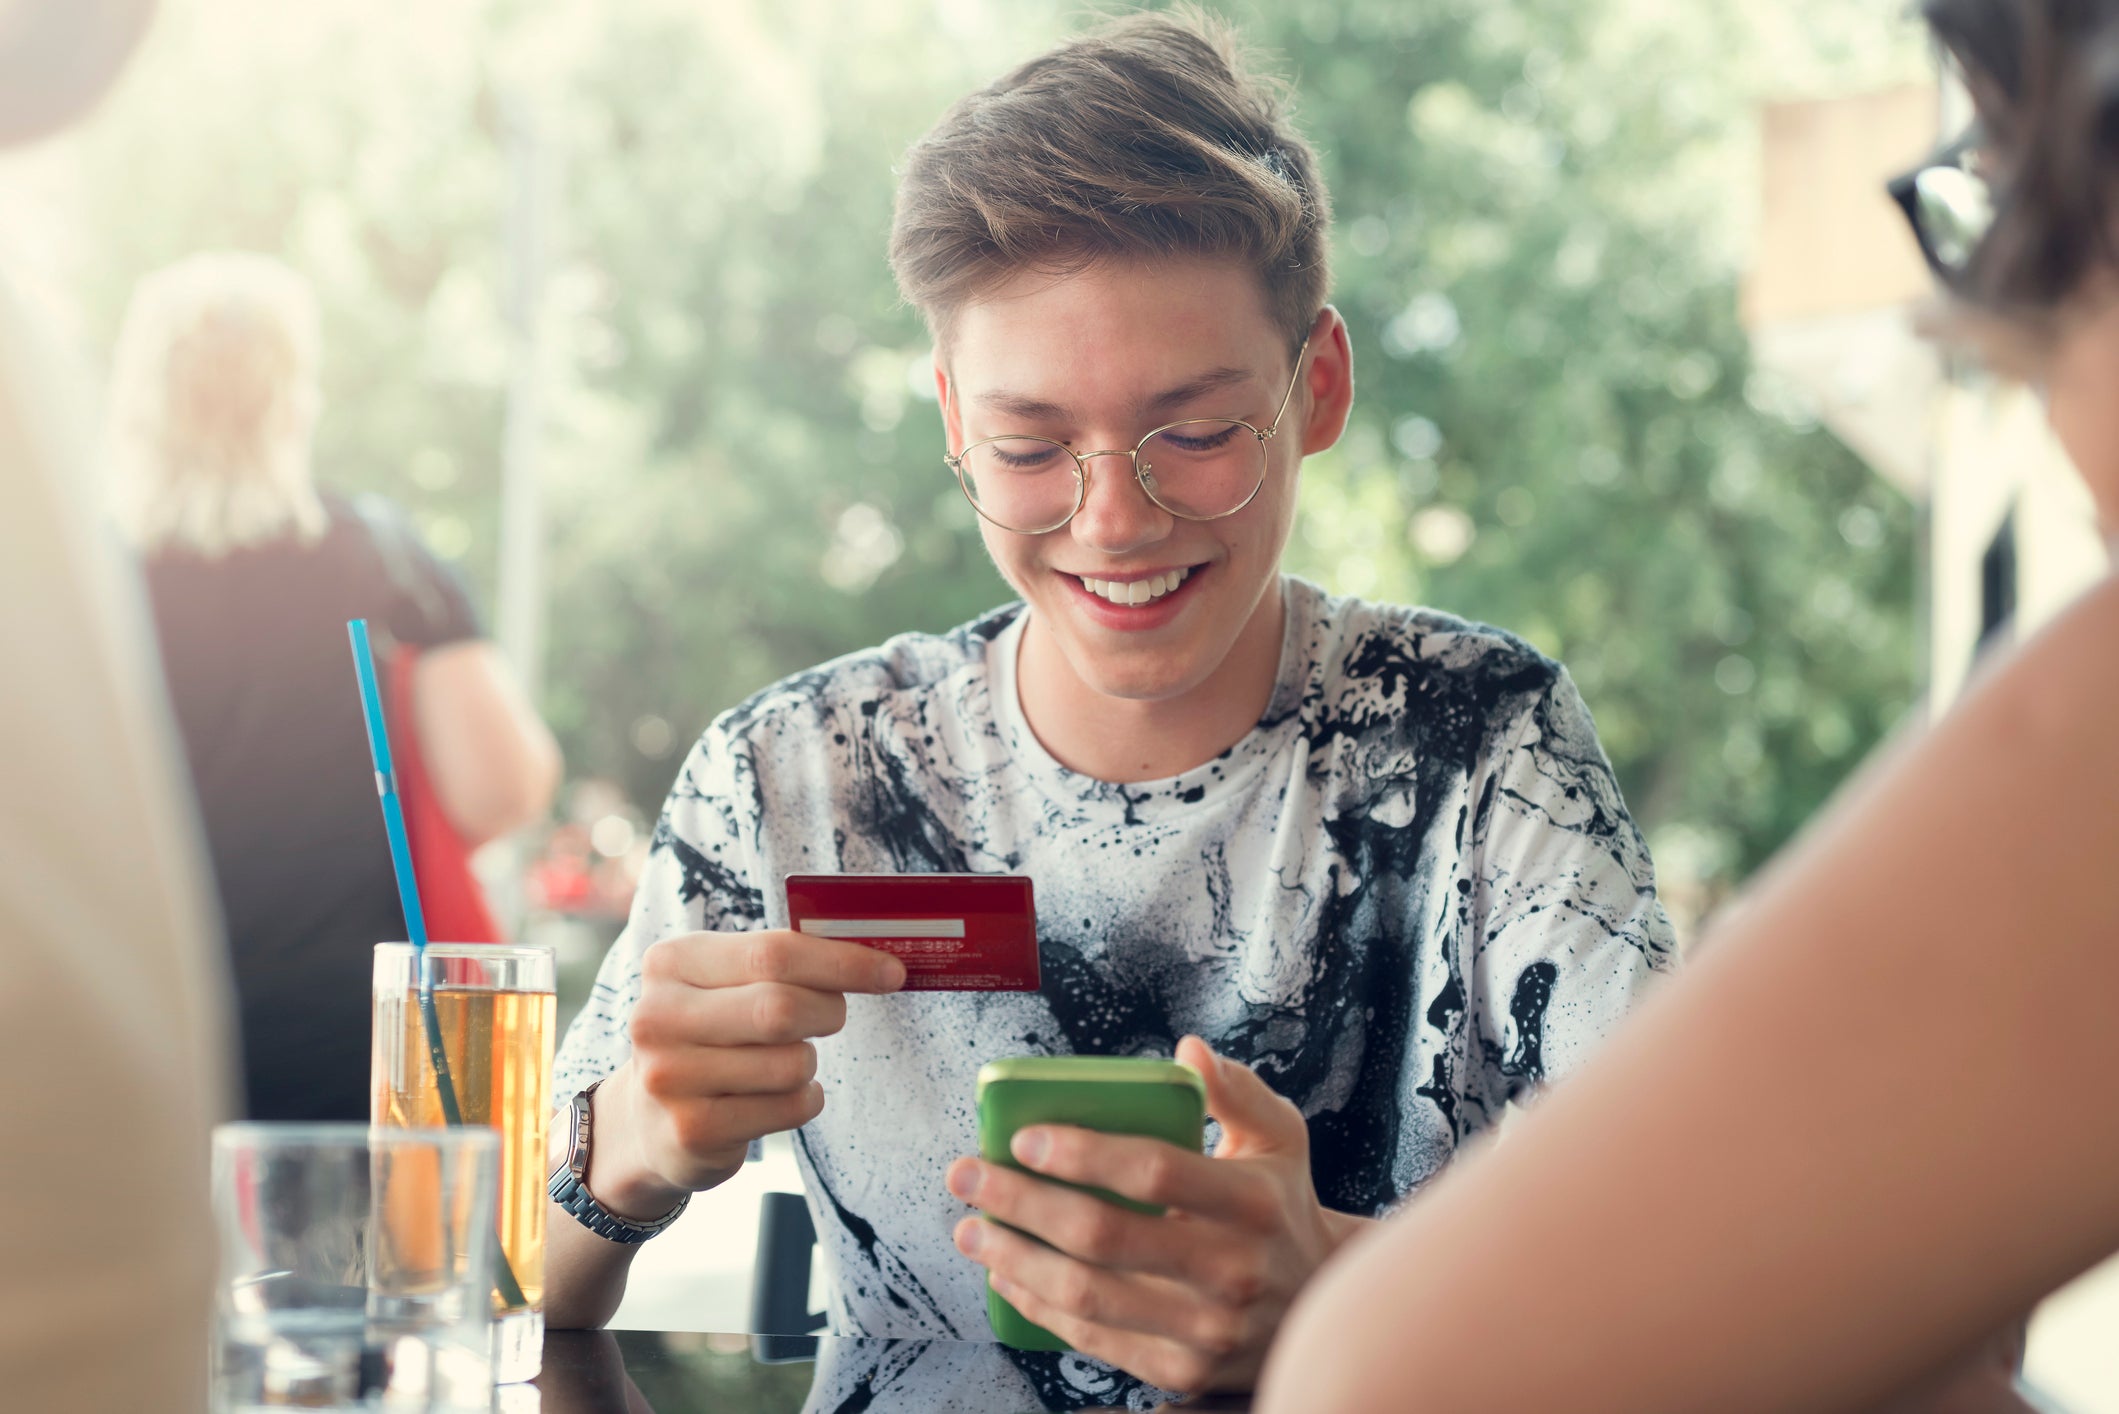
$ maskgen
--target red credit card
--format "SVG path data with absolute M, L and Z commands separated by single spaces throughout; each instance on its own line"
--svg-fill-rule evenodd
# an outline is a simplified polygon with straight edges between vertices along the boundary
M 785 881 L 790 928 L 808 935 L 850 940 L 893 954 L 906 965 L 906 991 L 1037 991 L 1041 983 L 1031 880 L 1026 877 L 984 874 L 854 874 L 850 875 L 790 875 Z

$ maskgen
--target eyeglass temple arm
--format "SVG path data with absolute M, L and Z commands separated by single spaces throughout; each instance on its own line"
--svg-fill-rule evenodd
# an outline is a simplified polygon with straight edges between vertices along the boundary
M 1305 337 L 1298 349 L 1293 373 L 1283 398 L 1263 436 L 1269 438 L 1276 434 L 1282 417 L 1292 397 L 1292 393 L 1299 382 L 1310 336 Z

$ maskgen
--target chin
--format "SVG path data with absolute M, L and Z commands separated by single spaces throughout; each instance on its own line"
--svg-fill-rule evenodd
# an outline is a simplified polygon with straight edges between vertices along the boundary
M 1197 687 L 1205 677 L 1186 656 L 1149 650 L 1126 655 L 1125 660 L 1113 661 L 1109 656 L 1083 652 L 1071 644 L 1067 655 L 1077 678 L 1100 695 L 1118 700 L 1152 702 L 1177 698 Z

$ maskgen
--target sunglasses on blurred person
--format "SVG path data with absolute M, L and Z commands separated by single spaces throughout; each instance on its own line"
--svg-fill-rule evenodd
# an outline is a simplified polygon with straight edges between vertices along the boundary
M 1983 135 L 1976 126 L 1913 168 L 1889 181 L 1886 188 L 1906 216 L 1928 265 L 1942 282 L 1953 289 L 1963 285 L 1975 254 L 1994 221 L 1995 210 L 1992 186 L 1978 168 Z

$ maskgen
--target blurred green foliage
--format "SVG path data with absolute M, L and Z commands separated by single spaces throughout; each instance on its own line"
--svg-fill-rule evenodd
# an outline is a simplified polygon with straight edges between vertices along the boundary
M 328 404 L 318 455 L 324 479 L 397 496 L 490 597 L 497 549 L 500 426 L 507 366 L 507 117 L 533 111 L 559 174 L 557 259 L 545 294 L 549 652 L 542 697 L 575 772 L 609 775 L 652 810 L 689 738 L 716 712 L 781 674 L 905 630 L 947 628 L 1006 596 L 945 469 L 922 329 L 894 297 L 884 259 L 895 159 L 954 97 L 1065 33 L 1080 15 L 1049 0 L 866 4 L 615 1 L 592 8 L 464 3 L 404 12 L 321 0 L 300 6 L 176 9 L 125 90 L 80 144 L 86 252 L 78 280 L 93 328 L 108 333 L 139 273 L 199 246 L 278 251 L 313 277 L 327 310 Z M 1309 462 L 1291 567 L 1342 591 L 1427 603 L 1517 630 L 1571 665 L 1670 881 L 1722 889 L 1784 841 L 1915 695 L 1916 514 L 1751 364 L 1735 307 L 1754 104 L 1761 94 L 1864 82 L 1905 71 L 1905 38 L 1821 0 L 1760 14 L 1647 0 L 1250 0 L 1226 8 L 1297 86 L 1299 121 L 1321 149 L 1339 212 L 1336 299 L 1352 329 L 1361 394 L 1343 444 Z

